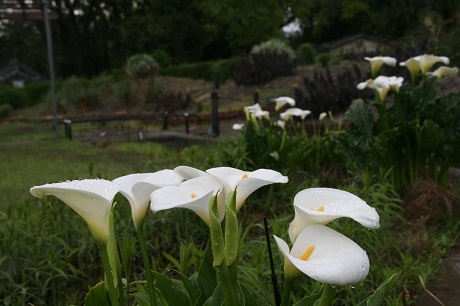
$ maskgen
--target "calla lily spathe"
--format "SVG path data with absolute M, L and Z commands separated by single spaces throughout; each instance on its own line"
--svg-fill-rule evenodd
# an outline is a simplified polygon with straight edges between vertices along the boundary
M 250 172 L 246 172 L 235 168 L 227 167 L 218 167 L 209 169 L 206 172 L 218 178 L 226 188 L 227 192 L 236 190 L 236 211 L 240 211 L 239 210 L 246 199 L 249 195 L 261 187 L 275 183 L 288 183 L 288 178 L 276 171 L 268 169 L 260 169 Z
M 246 119 L 249 120 L 251 116 L 254 112 L 261 111 L 262 111 L 262 109 L 259 103 L 257 103 L 255 104 L 250 106 L 246 106 L 244 107 L 244 111 L 246 115 Z
M 99 242 L 104 244 L 108 242 L 109 234 L 109 215 L 113 200 L 119 189 L 119 185 L 108 180 L 98 179 L 87 179 L 85 180 L 77 180 L 58 183 L 47 184 L 39 186 L 35 186 L 30 189 L 31 194 L 36 197 L 42 198 L 46 195 L 52 195 L 58 198 L 64 202 L 85 220 L 94 238 Z
M 270 115 L 269 111 L 262 110 L 259 110 L 252 112 L 251 115 L 253 118 L 260 119 L 265 119 L 270 120 Z
M 402 66 L 406 66 L 409 70 L 412 76 L 413 76 L 420 71 L 424 74 L 429 70 L 430 70 L 433 65 L 438 62 L 442 62 L 447 66 L 450 62 L 449 58 L 444 56 L 439 56 L 431 55 L 423 54 L 425 55 L 421 55 L 414 57 L 410 58 L 406 61 L 399 64 Z
M 403 85 L 404 78 L 400 77 L 393 76 L 389 77 L 385 76 L 379 76 L 374 80 L 370 79 L 364 82 L 358 83 L 357 87 L 360 91 L 367 87 L 372 89 L 376 91 L 379 95 L 380 100 L 381 102 L 385 101 L 387 95 L 390 90 L 395 92 L 399 92 L 399 88 Z
M 300 119 L 304 120 L 306 117 L 307 116 L 311 114 L 311 111 L 307 110 L 303 110 L 298 108 L 289 108 L 284 112 L 280 114 L 280 118 L 285 121 L 286 121 L 290 120 L 293 116 L 297 116 L 302 118 Z
M 364 59 L 370 62 L 371 66 L 372 75 L 375 77 L 381 68 L 383 64 L 385 64 L 391 66 L 395 66 L 397 61 L 395 58 L 386 56 L 377 56 L 375 57 L 365 57 Z
M 447 65 L 450 63 L 450 59 L 444 56 L 438 56 L 430 55 L 424 54 L 426 55 L 419 56 L 419 62 L 422 73 L 426 73 L 435 63 L 441 62 Z
M 427 75 L 432 75 L 438 77 L 438 78 L 449 77 L 456 75 L 458 72 L 458 68 L 456 67 L 441 66 L 434 71 L 432 72 L 428 72 Z
M 235 123 L 232 125 L 232 129 L 238 131 L 242 131 L 244 127 L 244 123 Z
M 284 105 L 288 104 L 292 107 L 295 106 L 295 101 L 293 98 L 285 96 L 280 96 L 282 97 L 275 98 L 274 100 L 276 104 L 275 109 L 277 111 L 281 109 Z
M 151 201 L 150 208 L 155 213 L 159 211 L 175 208 L 187 208 L 192 210 L 207 224 L 209 224 L 209 201 L 212 196 L 217 195 L 218 210 L 219 218 L 222 221 L 225 215 L 225 193 L 220 191 L 224 189 L 224 187 L 220 181 L 214 176 L 205 173 L 205 175 L 194 177 L 182 183 L 178 186 L 167 186 L 153 192 L 150 197 Z
M 133 221 L 137 229 L 145 217 L 147 211 L 151 193 L 159 188 L 167 186 L 178 186 L 184 179 L 182 176 L 173 170 L 165 169 L 154 173 L 132 174 L 120 177 L 112 181 L 120 186 L 120 191 L 128 200 L 130 204 Z
M 367 275 L 369 271 L 369 260 L 365 251 L 353 241 L 345 236 L 323 225 L 312 225 L 302 230 L 290 251 L 286 242 L 277 236 L 274 237 L 279 248 L 285 258 L 285 264 L 284 269 L 286 277 L 296 277 L 302 272 L 313 279 L 331 285 L 347 285 L 354 284 L 364 279 Z M 309 250 L 309 254 L 305 257 L 305 255 Z
M 353 219 L 362 225 L 371 229 L 375 229 L 380 227 L 379 222 L 380 218 L 375 208 L 370 207 L 367 203 L 358 197 L 348 192 L 342 190 L 330 188 L 308 188 L 297 193 L 294 199 L 295 216 L 289 227 L 289 235 L 292 242 L 295 242 L 298 236 L 303 229 L 314 224 L 320 224 L 324 225 L 335 219 L 342 217 L 348 217 Z

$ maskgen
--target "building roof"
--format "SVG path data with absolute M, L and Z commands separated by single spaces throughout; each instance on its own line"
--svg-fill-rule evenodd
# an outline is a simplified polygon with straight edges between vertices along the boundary
M 15 80 L 19 79 L 23 80 L 27 82 L 43 82 L 48 80 L 45 77 L 28 66 L 22 63 L 18 59 L 13 59 L 8 65 L 0 69 L 0 83 L 9 83 Z

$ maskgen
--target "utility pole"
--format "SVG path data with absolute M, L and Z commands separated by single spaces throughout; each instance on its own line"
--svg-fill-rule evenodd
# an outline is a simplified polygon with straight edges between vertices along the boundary
M 45 27 L 47 48 L 49 68 L 50 85 L 51 91 L 53 115 L 54 119 L 53 127 L 55 132 L 55 139 L 58 140 L 59 133 L 58 126 L 58 121 L 55 88 L 55 76 L 54 67 L 53 48 L 53 44 L 50 24 L 49 19 L 57 19 L 57 15 L 55 12 L 49 11 L 48 4 L 49 0 L 40 0 L 42 1 L 35 0 L 31 3 L 26 3 L 24 7 L 23 1 L 7 0 L 0 1 L 0 19 L 17 20 L 43 20 Z M 41 2 L 42 5 L 41 9 L 39 2 Z

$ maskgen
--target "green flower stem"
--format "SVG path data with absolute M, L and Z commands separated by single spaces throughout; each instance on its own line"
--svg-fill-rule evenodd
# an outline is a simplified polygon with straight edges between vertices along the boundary
M 152 272 L 151 270 L 150 259 L 147 252 L 143 227 L 143 222 L 141 222 L 138 227 L 137 229 L 137 233 L 143 259 L 146 276 L 147 281 L 150 304 L 155 306 L 157 305 L 156 292 L 155 286 L 154 284 Z
M 112 207 L 109 214 L 109 236 L 107 244 L 107 250 L 109 261 L 109 263 L 112 268 L 114 280 L 114 284 L 118 292 L 119 300 L 121 305 L 126 305 L 126 300 L 125 295 L 124 288 L 121 275 L 121 263 L 118 251 L 116 237 L 115 233 L 115 229 L 114 210 L 116 206 L 116 201 Z
M 236 265 L 232 265 L 228 268 L 225 258 L 221 265 L 216 267 L 222 286 L 224 294 L 224 301 L 226 306 L 239 305 L 238 292 L 238 285 L 236 277 Z
M 104 268 L 105 274 L 105 283 L 107 284 L 109 292 L 111 303 L 111 305 L 116 306 L 120 305 L 119 304 L 117 291 L 115 287 L 114 282 L 112 270 L 107 249 L 107 244 L 101 243 L 100 246 L 100 250 Z
M 286 277 L 285 280 L 283 291 L 282 295 L 281 306 L 286 306 L 290 305 L 291 295 L 291 291 L 292 285 L 295 279 L 295 277 Z
M 319 306 L 327 306 L 332 305 L 333 302 L 335 297 L 336 291 L 337 290 L 330 285 L 326 283 L 318 305 Z

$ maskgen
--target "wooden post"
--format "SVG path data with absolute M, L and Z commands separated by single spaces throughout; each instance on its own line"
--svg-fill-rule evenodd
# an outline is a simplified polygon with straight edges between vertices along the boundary
M 212 133 L 214 137 L 216 137 L 220 135 L 219 122 L 218 103 L 218 94 L 214 89 L 211 95 L 211 101 L 212 121 Z

